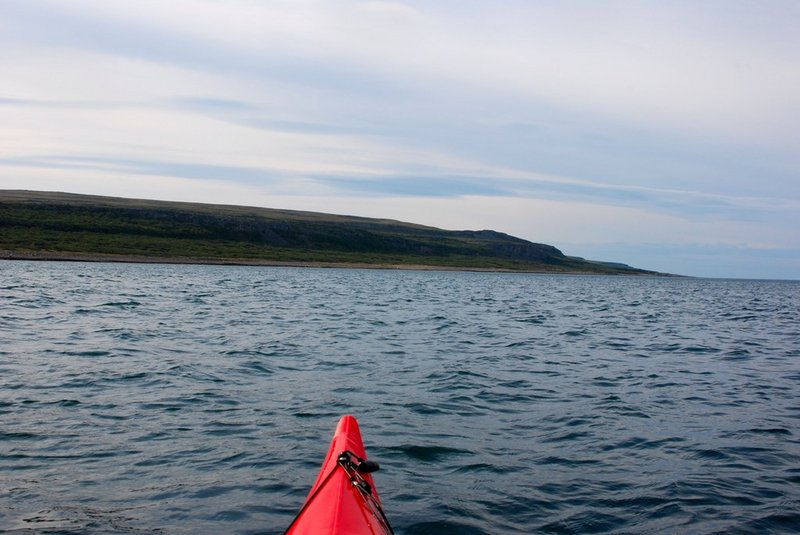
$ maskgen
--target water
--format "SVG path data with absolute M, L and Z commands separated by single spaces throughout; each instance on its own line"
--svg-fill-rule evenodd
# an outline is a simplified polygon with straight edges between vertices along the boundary
M 390 520 L 399 534 L 566 533 L 792 533 L 800 529 L 800 283 L 642 278 L 193 266 L 0 262 L 0 531 L 7 533 L 281 533 L 299 508 L 317 472 L 338 416 L 349 412 L 359 417 L 368 453 L 384 465 L 375 478 Z

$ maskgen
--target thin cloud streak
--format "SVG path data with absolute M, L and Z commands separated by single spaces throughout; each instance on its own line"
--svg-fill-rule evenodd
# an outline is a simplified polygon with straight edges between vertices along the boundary
M 793 214 L 800 210 L 800 202 L 779 199 L 702 194 L 692 191 L 669 190 L 635 186 L 622 186 L 588 182 L 556 177 L 537 177 L 459 176 L 438 174 L 434 171 L 422 174 L 335 175 L 312 173 L 293 173 L 275 169 L 252 167 L 71 155 L 47 155 L 34 157 L 0 158 L 0 166 L 21 167 L 36 169 L 67 169 L 105 171 L 111 176 L 115 174 L 175 177 L 203 180 L 218 180 L 245 185 L 282 185 L 284 191 L 292 191 L 292 183 L 301 180 L 321 186 L 326 195 L 336 191 L 341 196 L 354 195 L 369 197 L 399 196 L 428 198 L 433 197 L 456 198 L 473 195 L 529 198 L 600 203 L 611 206 L 647 208 L 656 212 L 690 215 L 701 213 L 706 217 L 717 215 L 734 215 L 741 219 L 748 219 L 747 214 L 756 215 L 769 209 L 773 217 L 780 212 Z

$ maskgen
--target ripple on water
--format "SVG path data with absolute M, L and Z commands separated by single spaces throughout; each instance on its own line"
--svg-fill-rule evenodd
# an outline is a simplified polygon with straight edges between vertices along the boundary
M 414 460 L 429 463 L 439 462 L 446 458 L 456 456 L 471 455 L 470 451 L 462 449 L 435 445 L 425 446 L 413 444 L 405 444 L 407 445 L 396 446 L 387 448 L 388 451 L 399 453 Z

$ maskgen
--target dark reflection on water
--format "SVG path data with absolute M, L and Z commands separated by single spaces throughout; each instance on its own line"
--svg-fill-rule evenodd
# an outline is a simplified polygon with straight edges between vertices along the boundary
M 338 416 L 351 412 L 359 418 L 369 453 L 385 467 L 375 479 L 397 533 L 795 533 L 800 526 L 800 397 L 800 283 L 780 282 L 224 267 L 0 262 L 0 531 L 16 533 L 280 533 L 296 512 L 315 476 Z

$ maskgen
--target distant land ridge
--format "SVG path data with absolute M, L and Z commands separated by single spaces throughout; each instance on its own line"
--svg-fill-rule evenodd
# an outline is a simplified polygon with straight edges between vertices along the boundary
M 535 243 L 492 230 L 451 231 L 393 220 L 254 207 L 118 198 L 64 193 L 15 190 L 0 190 L 0 258 L 71 260 L 344 266 L 629 274 L 656 274 L 620 263 L 598 262 L 567 256 L 551 245 Z

